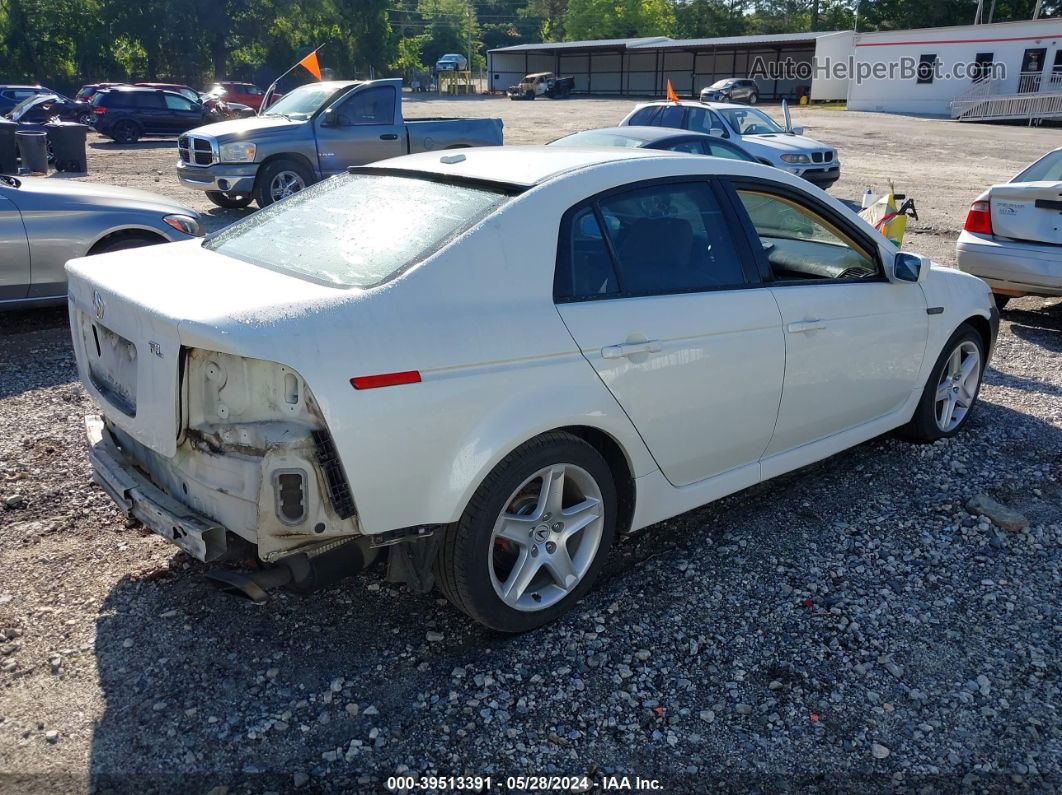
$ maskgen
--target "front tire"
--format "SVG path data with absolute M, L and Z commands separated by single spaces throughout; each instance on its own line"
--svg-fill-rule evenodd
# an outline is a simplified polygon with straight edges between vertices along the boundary
M 228 194 L 217 191 L 207 191 L 206 196 L 212 203 L 219 207 L 227 209 L 240 209 L 248 207 L 254 199 L 254 196 L 250 194 Z
M 914 441 L 931 442 L 956 435 L 967 423 L 977 401 L 985 364 L 985 342 L 974 328 L 964 322 L 954 333 L 944 347 L 932 371 L 912 420 L 900 430 L 901 435 Z
M 260 208 L 266 207 L 273 203 L 300 191 L 312 184 L 313 177 L 306 167 L 291 159 L 277 159 L 266 164 L 259 170 L 253 191 L 254 198 Z
M 758 101 L 758 93 L 751 93 L 748 98 L 748 105 L 756 105 Z
M 524 632 L 549 623 L 567 612 L 593 586 L 616 533 L 617 499 L 614 482 L 608 465 L 597 450 L 582 440 L 565 432 L 551 432 L 528 442 L 501 461 L 478 488 L 458 523 L 445 528 L 434 572 L 441 591 L 454 605 L 489 628 L 508 633 Z

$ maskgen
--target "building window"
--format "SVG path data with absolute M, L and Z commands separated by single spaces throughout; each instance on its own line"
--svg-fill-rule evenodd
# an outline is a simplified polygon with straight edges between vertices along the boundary
M 934 76 L 937 60 L 936 54 L 922 54 L 917 69 L 917 84 L 929 84 L 933 83 Z
M 974 82 L 978 82 L 993 77 L 993 61 L 994 53 L 977 53 L 974 62 L 971 74 Z

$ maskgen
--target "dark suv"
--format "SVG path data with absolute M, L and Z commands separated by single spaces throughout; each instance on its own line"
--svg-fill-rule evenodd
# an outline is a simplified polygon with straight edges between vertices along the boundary
M 99 91 L 93 95 L 91 102 L 95 114 L 94 128 L 101 134 L 119 143 L 132 143 L 146 136 L 174 136 L 209 122 L 208 110 L 203 105 L 174 92 L 141 87 L 116 87 Z

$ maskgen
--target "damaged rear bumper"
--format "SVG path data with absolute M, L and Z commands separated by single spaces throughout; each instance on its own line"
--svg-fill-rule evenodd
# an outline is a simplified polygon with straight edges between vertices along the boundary
M 124 462 L 121 454 L 110 439 L 100 416 L 89 416 L 85 419 L 94 479 L 125 512 L 141 521 L 145 527 L 171 542 L 196 559 L 207 563 L 220 558 L 226 551 L 226 529 L 193 511 L 186 506 L 168 496 L 133 468 Z

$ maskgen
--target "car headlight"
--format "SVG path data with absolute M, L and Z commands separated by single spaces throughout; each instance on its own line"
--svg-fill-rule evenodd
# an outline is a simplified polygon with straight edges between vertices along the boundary
M 171 227 L 187 235 L 194 236 L 201 236 L 200 226 L 197 220 L 190 216 L 178 214 L 165 216 L 163 220 Z
M 780 157 L 782 161 L 789 163 L 800 164 L 807 164 L 811 162 L 810 157 L 805 154 L 782 154 Z
M 219 149 L 219 157 L 222 162 L 250 162 L 254 161 L 256 153 L 256 144 L 247 142 L 223 143 Z

